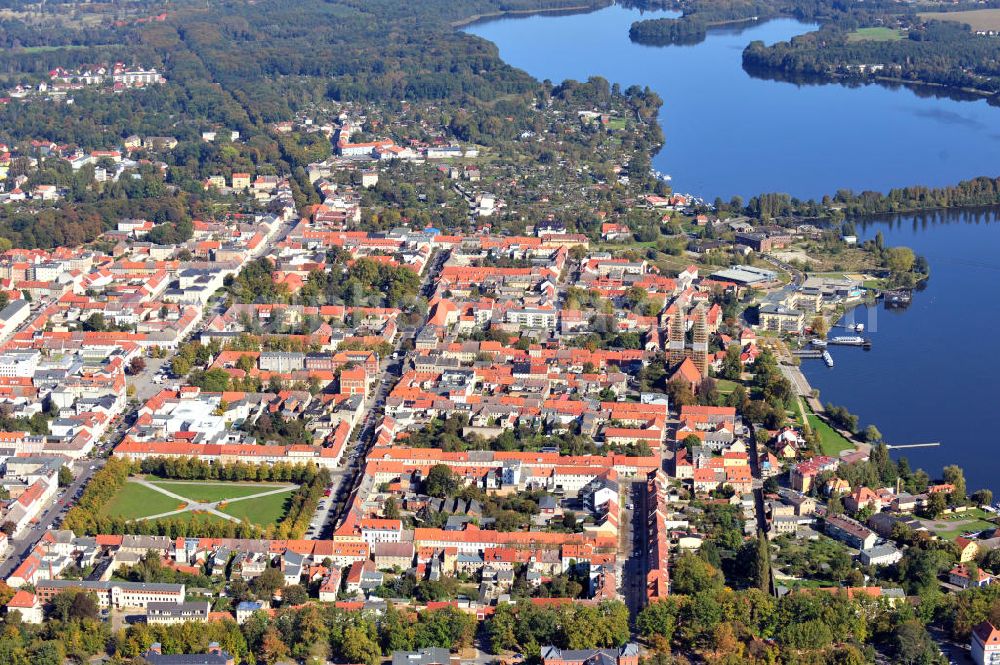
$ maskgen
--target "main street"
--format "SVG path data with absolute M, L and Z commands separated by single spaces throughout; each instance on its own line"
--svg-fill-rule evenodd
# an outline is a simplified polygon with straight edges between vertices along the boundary
M 405 368 L 405 350 L 410 348 L 422 326 L 402 326 L 390 357 L 381 359 L 382 370 L 375 392 L 366 398 L 365 415 L 343 457 L 340 468 L 334 471 L 331 496 L 322 502 L 311 524 L 318 539 L 330 537 L 340 520 L 350 494 L 360 481 L 360 473 L 364 459 L 374 442 L 376 429 L 381 420 L 385 401 L 392 388 L 401 377 Z M 432 255 L 422 281 L 420 295 L 429 299 L 433 293 L 435 282 L 448 256 L 448 252 L 439 251 Z

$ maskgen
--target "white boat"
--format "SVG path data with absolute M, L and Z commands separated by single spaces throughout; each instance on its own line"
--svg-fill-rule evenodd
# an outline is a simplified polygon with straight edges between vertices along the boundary
M 832 357 L 828 351 L 823 351 L 822 357 L 827 366 L 832 368 L 834 366 L 834 362 Z
M 854 331 L 860 334 L 864 332 L 865 326 L 863 323 L 856 323 L 854 326 Z
M 860 346 L 865 344 L 866 340 L 860 336 L 838 336 L 830 339 L 829 342 L 831 344 Z
M 811 340 L 811 345 L 817 348 L 827 348 L 827 341 L 822 339 L 816 338 Z

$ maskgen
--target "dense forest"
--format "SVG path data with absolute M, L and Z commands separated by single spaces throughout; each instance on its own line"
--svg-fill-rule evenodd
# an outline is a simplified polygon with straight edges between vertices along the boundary
M 744 68 L 754 73 L 779 74 L 785 77 L 808 76 L 863 80 L 891 79 L 939 85 L 955 89 L 974 90 L 993 95 L 1000 91 L 1000 39 L 973 35 L 969 27 L 955 22 L 930 21 L 923 25 L 910 29 L 901 40 L 851 40 L 847 31 L 835 25 L 770 46 L 757 41 L 750 44 L 743 53 Z

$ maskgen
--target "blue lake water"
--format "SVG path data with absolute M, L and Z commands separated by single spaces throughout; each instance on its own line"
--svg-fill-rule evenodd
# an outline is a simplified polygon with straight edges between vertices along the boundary
M 887 442 L 900 444 L 940 442 L 941 447 L 901 450 L 914 468 L 923 467 L 933 478 L 945 464 L 957 463 L 964 467 L 970 491 L 987 486 L 1000 498 L 1000 445 L 992 419 L 1000 412 L 1000 364 L 991 336 L 1000 329 L 1000 301 L 995 288 L 1000 279 L 1000 256 L 995 249 L 1000 241 L 1000 211 L 954 211 L 899 217 L 890 222 L 874 222 L 858 227 L 859 236 L 868 240 L 881 230 L 887 245 L 906 245 L 928 258 L 932 274 L 924 290 L 915 293 L 912 304 L 907 309 L 859 308 L 848 316 L 866 325 L 865 336 L 873 340 L 871 351 L 848 347 L 830 347 L 836 366 L 830 370 L 820 361 L 803 361 L 802 369 L 813 387 L 819 389 L 821 401 L 844 405 L 860 416 L 862 424 L 875 423 Z
M 818 197 L 841 188 L 885 190 L 910 184 L 944 185 L 979 175 L 1000 176 L 1000 109 L 981 100 L 960 101 L 900 87 L 795 84 L 752 78 L 742 69 L 741 51 L 752 39 L 772 43 L 812 29 L 794 20 L 777 20 L 740 30 L 715 31 L 698 46 L 645 47 L 629 42 L 628 27 L 641 13 L 614 6 L 587 14 L 506 18 L 469 26 L 466 30 L 496 43 L 504 60 L 540 78 L 558 81 L 599 75 L 623 85 L 650 85 L 665 101 L 660 117 L 667 143 L 654 160 L 654 167 L 673 176 L 674 189 L 712 198 L 780 190 L 801 197 Z M 923 467 L 934 477 L 946 463 L 959 463 L 965 468 L 970 490 L 989 486 L 1000 498 L 1000 447 L 992 417 L 1000 411 L 1000 363 L 991 338 L 1000 328 L 1000 301 L 995 286 L 1000 280 L 1000 220 L 997 213 L 965 211 L 902 217 L 857 227 L 864 239 L 881 230 L 888 245 L 907 245 L 928 258 L 933 276 L 907 310 L 857 310 L 857 320 L 865 322 L 875 347 L 869 352 L 836 346 L 832 351 L 837 365 L 831 370 L 819 362 L 807 362 L 803 369 L 823 400 L 846 406 L 866 424 L 875 423 L 890 443 L 942 442 L 942 447 L 905 450 L 914 468 Z
M 633 44 L 627 35 L 630 24 L 639 18 L 669 14 L 612 7 L 589 13 L 504 18 L 468 26 L 466 31 L 497 43 L 502 59 L 540 79 L 556 81 L 600 76 L 623 85 L 639 84 L 653 88 L 665 101 L 659 118 L 666 138 L 665 146 L 654 159 L 654 168 L 672 175 L 675 189 L 711 198 L 779 191 L 805 198 L 833 194 L 839 188 L 883 190 L 913 184 L 943 185 L 979 175 L 1000 176 L 1000 108 L 989 106 L 984 100 L 962 101 L 918 94 L 904 87 L 821 85 L 799 85 L 750 77 L 742 68 L 742 50 L 752 39 L 771 44 L 814 29 L 794 20 L 776 20 L 746 28 L 713 31 L 701 45 L 654 47 Z

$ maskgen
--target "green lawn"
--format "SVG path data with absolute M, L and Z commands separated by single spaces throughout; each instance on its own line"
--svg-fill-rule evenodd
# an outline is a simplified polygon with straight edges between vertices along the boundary
M 812 429 L 817 432 L 820 438 L 820 446 L 822 454 L 837 458 L 842 451 L 853 449 L 855 446 L 848 440 L 831 427 L 823 420 L 814 414 L 809 414 L 807 418 Z
M 955 527 L 953 528 L 944 529 L 939 527 L 931 530 L 940 538 L 946 540 L 951 540 L 966 533 L 975 532 L 996 528 L 996 524 L 979 519 L 971 519 L 964 521 L 954 521 Z
M 273 489 L 279 489 L 281 485 L 262 483 L 237 483 L 213 481 L 166 481 L 157 480 L 149 482 L 157 486 L 200 503 L 214 502 L 257 494 Z
M 134 482 L 129 482 L 104 506 L 103 515 L 131 520 L 140 520 L 148 517 L 181 509 L 185 504 L 218 502 L 250 496 L 277 489 L 288 488 L 278 493 L 263 497 L 246 499 L 223 505 L 220 510 L 237 518 L 262 526 L 275 523 L 282 519 L 287 511 L 287 503 L 296 488 L 281 484 L 267 483 L 246 483 L 215 481 L 170 481 L 150 479 L 150 483 L 188 499 L 181 501 Z M 210 514 L 187 511 L 165 518 L 189 521 L 198 517 L 212 521 L 222 521 L 222 518 Z
M 716 386 L 718 391 L 723 394 L 727 394 L 733 392 L 738 385 L 741 385 L 737 382 L 726 379 L 718 378 L 716 381 Z
M 186 511 L 151 521 L 153 522 L 170 521 L 175 521 L 184 523 L 188 523 L 196 520 L 200 523 L 224 524 L 226 520 L 211 514 L 202 512 Z
M 103 507 L 102 514 L 111 517 L 118 517 L 131 520 L 176 510 L 181 507 L 181 502 L 175 499 L 138 484 L 129 482 Z
M 294 490 L 290 488 L 288 491 L 281 493 L 253 499 L 248 499 L 227 504 L 220 508 L 221 512 L 227 513 L 241 520 L 261 526 L 265 526 L 276 523 L 284 517 L 287 511 L 287 503 Z
M 848 39 L 849 42 L 873 41 L 880 42 L 897 41 L 902 39 L 903 35 L 899 30 L 882 27 L 870 27 L 866 28 L 861 28 L 849 34 Z

